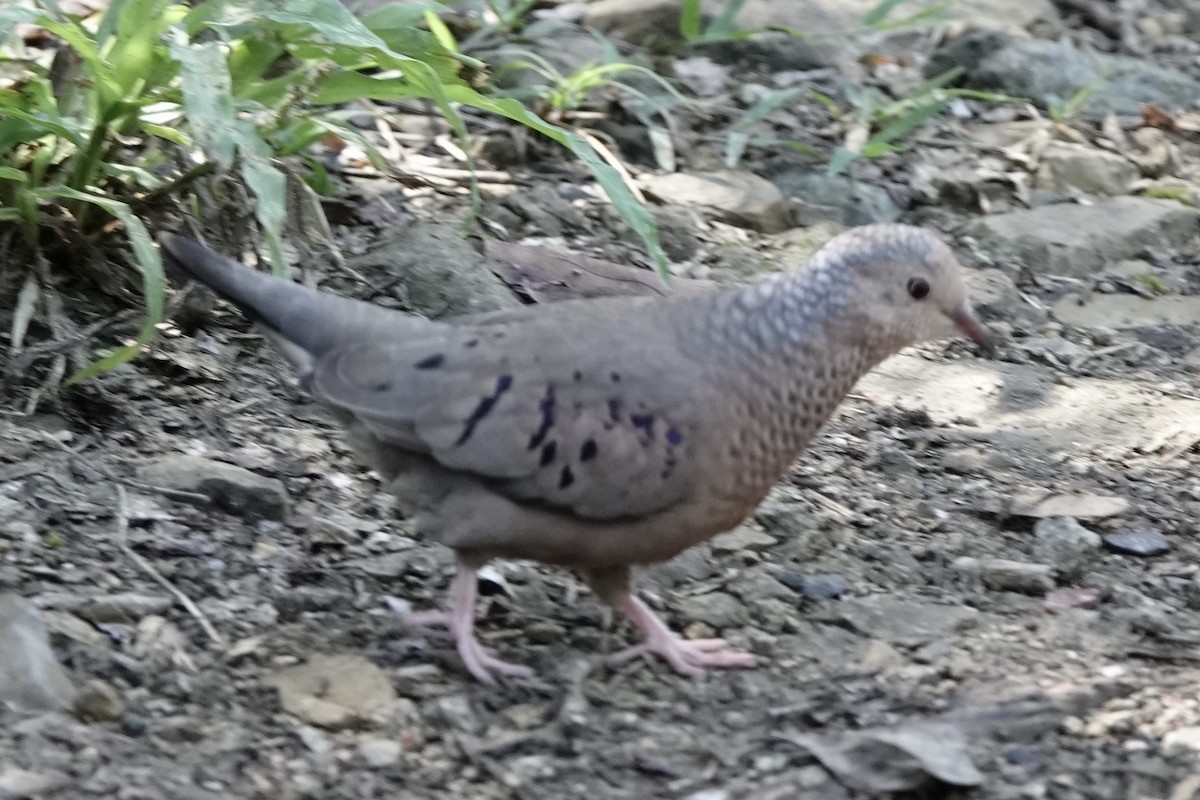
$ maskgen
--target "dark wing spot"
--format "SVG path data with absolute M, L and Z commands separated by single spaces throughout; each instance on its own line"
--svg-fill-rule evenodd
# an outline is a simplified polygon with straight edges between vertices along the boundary
M 559 486 L 560 489 L 565 489 L 572 485 L 574 481 L 574 475 L 569 465 L 564 465 L 560 475 Z
M 683 442 L 683 436 L 679 430 L 674 427 L 669 427 L 666 433 L 666 441 L 673 446 L 677 446 Z
M 615 383 L 620 382 L 621 378 L 620 374 L 616 372 L 612 372 L 610 375 L 610 380 Z
M 630 416 L 630 421 L 634 427 L 643 430 L 648 436 L 653 434 L 654 416 L 651 414 L 634 414 Z
M 581 382 L 583 377 L 581 371 L 576 370 L 573 374 L 573 378 L 575 382 Z
M 434 354 L 415 364 L 415 368 L 422 370 L 435 369 L 440 367 L 444 364 L 445 358 L 444 354 Z
M 583 444 L 580 451 L 580 457 L 581 461 L 590 461 L 598 454 L 598 447 L 596 443 L 593 439 L 588 439 Z
M 528 449 L 533 450 L 542 444 L 554 423 L 556 402 L 554 384 L 549 384 L 543 399 L 538 403 L 542 416 L 539 426 L 529 440 Z
M 385 380 L 374 384 L 369 387 L 371 391 L 381 393 L 389 391 L 393 388 L 393 382 L 389 380 Z
M 610 420 L 614 423 L 618 422 L 620 420 L 620 416 L 622 404 L 620 399 L 613 398 L 608 400 L 608 408 Z
M 507 374 L 500 377 L 492 394 L 481 399 L 479 403 L 466 421 L 462 433 L 454 446 L 461 446 L 470 438 L 479 422 L 485 418 L 491 411 L 504 393 L 510 389 L 513 381 L 512 376 Z
M 477 347 L 479 343 L 479 341 L 476 337 L 465 342 L 464 346 L 469 349 Z
M 556 441 L 550 441 L 542 448 L 540 460 L 541 466 L 547 466 L 553 461 L 556 455 Z

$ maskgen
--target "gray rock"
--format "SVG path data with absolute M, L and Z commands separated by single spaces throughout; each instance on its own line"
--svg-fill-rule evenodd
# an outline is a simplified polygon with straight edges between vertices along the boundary
M 904 656 L 887 642 L 879 639 L 873 639 L 868 644 L 864 653 L 858 663 L 858 671 L 866 675 L 872 675 L 897 669 L 904 666 L 906 662 Z
M 504 199 L 503 205 L 527 221 L 542 235 L 559 237 L 586 229 L 587 221 L 581 212 L 575 207 L 551 184 L 540 184 L 530 189 L 512 194 Z
M 403 752 L 403 747 L 399 742 L 387 739 L 367 739 L 360 742 L 357 748 L 358 756 L 369 766 L 373 768 L 382 768 L 398 763 Z
M 1149 327 L 1159 325 L 1193 325 L 1200 317 L 1200 295 L 1169 295 L 1151 299 L 1132 294 L 1092 294 L 1082 303 L 1076 294 L 1069 294 L 1056 301 L 1051 308 L 1054 318 L 1065 324 L 1082 328 L 1094 328 L 1103 327 L 1117 330 Z
M 1144 557 L 1152 557 L 1166 554 L 1169 550 L 1169 544 L 1161 532 L 1151 529 L 1134 531 L 1109 533 L 1103 537 L 1103 543 L 1106 549 L 1117 554 Z
M 353 655 L 317 655 L 305 664 L 279 671 L 272 678 L 273 685 L 278 689 L 281 703 L 285 711 L 313 725 L 332 730 L 362 726 L 387 715 L 395 704 L 397 696 L 386 673 L 365 658 Z
M 942 466 L 948 472 L 955 474 L 985 474 L 988 470 L 988 463 L 987 456 L 982 449 L 975 447 L 960 447 L 946 452 L 942 458 Z
M 520 306 L 521 302 L 488 267 L 482 254 L 460 235 L 455 225 L 422 223 L 389 228 L 367 253 L 348 260 L 348 265 L 365 276 L 384 276 L 392 287 L 390 298 L 397 307 L 434 318 L 486 312 Z
M 690 260 L 698 253 L 700 242 L 698 235 L 698 217 L 695 211 L 682 207 L 667 206 L 650 210 L 659 228 L 659 238 L 665 252 L 670 259 L 677 262 Z
M 1018 492 L 1009 499 L 1007 513 L 1016 516 L 1038 519 L 1053 517 L 1074 517 L 1080 519 L 1097 519 L 1120 515 L 1129 510 L 1131 505 L 1128 499 L 1122 497 L 1084 492 L 1067 492 L 1059 493 L 1044 489 L 1031 489 Z
M 414 561 L 414 554 L 410 550 L 373 555 L 347 561 L 344 566 L 362 571 L 370 575 L 381 578 L 397 578 L 406 573 Z
M 768 534 L 743 525 L 733 530 L 715 537 L 711 541 L 712 552 L 737 552 L 747 550 L 761 550 L 771 547 L 777 543 L 776 538 Z
M 1065 582 L 1071 582 L 1079 578 L 1090 566 L 1097 556 L 1101 541 L 1100 536 L 1082 525 L 1073 517 L 1051 517 L 1036 521 L 1033 532 L 1035 537 L 1031 554 L 1038 560 L 1052 565 L 1059 577 Z
M 53 771 L 37 772 L 29 771 L 10 765 L 0 766 L 0 800 L 26 800 L 26 798 L 38 798 L 52 795 L 72 785 L 72 779 L 64 773 Z
M 999 257 L 1017 258 L 1038 272 L 1080 277 L 1096 273 L 1109 261 L 1136 256 L 1147 247 L 1182 247 L 1198 230 L 1198 212 L 1170 201 L 1125 196 L 1104 200 L 1089 206 L 1061 204 L 985 217 L 970 225 L 968 231 L 989 252 Z
M 819 600 L 840 599 L 846 591 L 846 581 L 841 575 L 833 574 L 821 574 L 806 576 L 799 576 L 798 580 L 789 580 L 790 573 L 780 573 L 779 580 L 786 585 L 809 599 Z
M 1036 187 L 1048 191 L 1060 191 L 1075 190 L 1090 194 L 1112 196 L 1126 194 L 1131 184 L 1141 177 L 1137 166 L 1118 154 L 1072 143 L 1054 142 L 1043 151 L 1037 172 Z
M 723 592 L 710 592 L 687 599 L 687 615 L 692 619 L 706 623 L 714 628 L 719 629 L 737 626 L 742 622 L 743 610 L 742 605 L 730 594 Z
M 91 622 L 100 623 L 126 623 L 138 621 L 146 617 L 163 614 L 175 603 L 169 595 L 155 595 L 135 593 L 120 593 L 116 594 L 76 598 L 78 602 L 70 607 L 76 615 Z
M 772 183 L 751 173 L 732 169 L 706 173 L 674 173 L 662 175 L 647 175 L 640 180 L 641 187 L 649 194 L 666 203 L 711 209 L 725 222 L 772 234 L 790 226 L 790 218 L 781 193 Z
M 75 712 L 81 720 L 88 722 L 113 722 L 119 720 L 125 712 L 125 705 L 115 688 L 103 680 L 94 679 L 87 682 L 79 692 L 74 705 Z
M 944 637 L 975 622 L 979 615 L 978 611 L 970 607 L 955 605 L 938 605 L 899 599 L 893 595 L 876 595 L 867 598 L 844 600 L 837 608 L 842 619 L 860 633 L 892 643 L 910 646 L 918 646 Z
M 1190 107 L 1200 95 L 1200 83 L 1181 71 L 1156 65 L 1152 61 L 1080 50 L 1065 42 L 1012 38 L 995 31 L 976 31 L 953 40 L 936 51 L 926 66 L 926 74 L 933 77 L 957 66 L 966 69 L 961 84 L 973 89 L 1002 92 L 1025 98 L 1044 108 L 1064 103 L 1085 87 L 1095 85 L 1079 112 L 1084 119 L 1098 121 L 1108 114 L 1137 115 L 1145 103 L 1169 109 Z
M 452 729 L 468 733 L 476 733 L 481 729 L 482 723 L 472 707 L 469 699 L 465 694 L 441 696 L 437 701 L 437 707 L 443 721 Z
M 1051 364 L 1066 365 L 1086 356 L 1089 352 L 1088 348 L 1060 337 L 1036 337 L 1022 340 L 1017 347 L 1032 356 L 1035 360 Z
M 240 467 L 195 456 L 171 455 L 154 460 L 138 469 L 139 478 L 150 485 L 205 496 L 211 504 L 233 514 L 250 516 L 273 520 L 283 520 L 287 516 L 289 504 L 287 492 L 281 480 L 265 477 Z
M 850 226 L 896 221 L 902 211 L 885 189 L 843 176 L 833 176 L 820 172 L 800 170 L 788 170 L 772 176 L 772 181 L 785 198 L 797 198 L 802 203 L 797 212 L 798 224 L 808 225 L 818 221 L 827 220 Z
M 46 630 L 37 609 L 15 594 L 0 594 L 0 640 L 5 644 L 0 649 L 0 704 L 10 704 L 20 709 L 35 711 L 69 710 L 75 701 L 76 691 L 67 673 L 56 660 L 50 647 Z
M 1040 596 L 1055 588 L 1052 574 L 1053 570 L 1049 565 L 1014 561 L 1005 559 L 990 558 L 979 561 L 979 573 L 984 585 L 991 589 L 999 591 L 1009 591 Z

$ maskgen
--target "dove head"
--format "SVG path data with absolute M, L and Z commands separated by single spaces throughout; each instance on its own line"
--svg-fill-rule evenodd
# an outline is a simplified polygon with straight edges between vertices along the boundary
M 897 349 L 920 342 L 962 335 L 972 339 L 988 354 L 992 349 L 991 339 L 970 304 L 961 266 L 949 248 L 932 233 L 916 227 L 899 224 L 880 224 L 855 228 L 833 239 L 816 253 L 813 260 L 816 267 L 838 272 L 851 283 L 852 322 L 883 337 L 888 345 Z

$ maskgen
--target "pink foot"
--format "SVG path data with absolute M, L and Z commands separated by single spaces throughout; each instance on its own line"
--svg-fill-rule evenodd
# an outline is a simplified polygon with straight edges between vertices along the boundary
M 640 600 L 632 596 L 627 596 L 618 603 L 618 607 L 627 614 L 632 622 L 645 636 L 644 642 L 611 655 L 609 660 L 617 664 L 645 653 L 650 653 L 661 657 L 680 673 L 688 675 L 698 675 L 708 668 L 741 668 L 753 666 L 756 660 L 752 654 L 726 650 L 727 642 L 722 639 L 707 639 L 689 640 L 681 638 L 670 630 L 663 621 Z
M 477 640 L 474 633 L 474 610 L 477 591 L 477 580 L 476 571 L 461 564 L 451 589 L 451 610 L 438 610 L 405 614 L 401 620 L 406 624 L 416 626 L 443 626 L 448 628 L 454 637 L 457 649 L 468 671 L 481 682 L 495 686 L 497 674 L 529 678 L 535 674 L 529 667 L 503 661 L 490 654 Z

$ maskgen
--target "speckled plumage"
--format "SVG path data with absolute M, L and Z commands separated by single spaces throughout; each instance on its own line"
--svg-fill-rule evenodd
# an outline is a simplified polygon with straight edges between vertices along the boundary
M 240 267 L 193 242 L 168 235 L 162 242 L 172 260 L 240 306 L 260 322 L 296 367 L 304 387 L 345 421 L 356 447 L 387 480 L 422 532 L 457 550 L 463 575 L 455 586 L 456 610 L 448 620 L 470 670 L 485 681 L 495 672 L 521 673 L 478 647 L 464 603 L 474 602 L 474 569 L 493 557 L 526 558 L 579 569 L 605 600 L 625 610 L 649 639 L 648 648 L 687 673 L 708 666 L 742 666 L 749 658 L 720 650 L 724 643 L 680 641 L 627 592 L 629 566 L 660 561 L 735 525 L 749 513 L 810 440 L 861 375 L 906 344 L 953 333 L 952 321 L 980 339 L 952 253 L 936 237 L 915 227 L 882 224 L 853 230 L 826 244 L 803 269 L 747 286 L 687 297 L 621 298 L 568 302 L 435 322 L 328 295 Z M 928 297 L 914 298 L 911 280 L 925 280 Z

